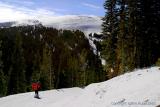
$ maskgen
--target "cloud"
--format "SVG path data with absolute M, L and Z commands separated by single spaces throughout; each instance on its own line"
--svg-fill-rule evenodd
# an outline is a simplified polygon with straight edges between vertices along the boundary
M 38 19 L 46 17 L 50 17 L 58 15 L 55 11 L 47 9 L 48 8 L 45 8 L 41 7 L 43 8 L 30 9 L 24 6 L 18 7 L 17 6 L 2 2 L 0 2 L 0 22 L 14 21 L 17 20 L 33 19 Z
M 28 1 L 16 0 L 12 1 L 14 0 L 10 1 L 12 3 L 23 4 L 27 6 L 31 6 L 35 4 L 33 1 Z
M 1 0 L 5 3 L 11 3 L 9 4 L 13 3 L 11 4 L 17 4 L 22 5 L 31 6 L 35 4 L 34 2 L 29 0 L 25 1 L 19 0 Z
M 15 7 L 10 5 L 4 4 L 0 2 L 0 11 L 1 9 L 0 16 L 1 16 L 0 19 L 1 22 L 15 20 L 23 19 L 27 17 L 28 19 L 29 17 L 29 16 L 23 12 L 22 12 L 18 10 L 14 9 Z
M 67 12 L 69 11 L 65 9 L 61 9 L 55 8 L 54 11 L 61 12 Z
M 101 7 L 93 4 L 87 3 L 82 3 L 82 5 L 92 8 L 96 9 L 100 9 Z
M 30 6 L 36 4 L 34 2 L 30 1 L 22 1 L 18 3 L 22 4 L 23 2 L 23 4 L 28 5 Z

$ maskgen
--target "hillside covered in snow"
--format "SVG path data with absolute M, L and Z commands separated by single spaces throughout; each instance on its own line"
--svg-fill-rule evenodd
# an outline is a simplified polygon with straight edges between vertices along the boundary
M 134 72 L 128 73 L 125 74 L 104 82 L 92 84 L 82 89 L 83 88 L 77 88 L 63 89 L 40 92 L 40 95 L 41 99 L 37 99 L 33 98 L 34 94 L 33 92 L 21 94 L 13 95 L 1 98 L 0 99 L 0 107 L 158 107 L 158 105 L 160 105 L 160 74 L 160 68 L 158 67 L 153 67 L 151 68 L 139 70 L 135 70 Z
M 59 16 L 43 18 L 39 18 L 38 20 L 21 20 L 9 22 L 6 22 L 0 23 L 0 27 L 4 27 L 19 26 L 33 25 L 37 25 L 41 24 L 48 27 L 51 27 L 59 29 L 65 29 L 74 30 L 72 29 L 80 30 L 88 34 L 89 33 L 93 32 L 94 33 L 101 32 L 101 26 L 102 22 L 101 17 L 95 16 L 86 16 L 70 15 L 66 15 L 64 16 Z

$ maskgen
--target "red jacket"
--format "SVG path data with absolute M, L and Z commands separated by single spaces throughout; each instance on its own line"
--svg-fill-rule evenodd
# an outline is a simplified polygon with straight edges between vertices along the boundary
M 32 83 L 32 89 L 33 91 L 40 90 L 41 86 L 41 84 L 39 83 Z

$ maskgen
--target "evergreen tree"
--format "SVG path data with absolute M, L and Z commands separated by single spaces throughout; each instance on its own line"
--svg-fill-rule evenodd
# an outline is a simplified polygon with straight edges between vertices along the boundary
M 40 68 L 40 81 L 42 85 L 42 88 L 43 90 L 50 89 L 54 88 L 53 79 L 52 64 L 52 59 L 51 54 L 52 56 L 51 49 L 47 43 L 46 42 L 43 48 L 43 52 L 42 61 Z
M 0 39 L 0 97 L 6 95 L 7 90 L 7 86 L 6 81 L 7 83 L 6 78 L 3 72 L 3 63 L 1 57 L 2 57 L 2 53 L 1 46 L 2 42 Z
M 117 5 L 116 0 L 106 0 L 104 4 L 104 8 L 106 9 L 105 17 L 103 19 L 103 25 L 102 23 L 103 30 L 102 28 L 104 37 L 104 39 L 101 44 L 102 44 L 102 49 L 101 53 L 102 57 L 106 60 L 107 63 L 105 69 L 107 73 L 107 75 L 109 78 L 113 77 L 115 72 L 112 72 L 112 69 L 114 69 L 116 65 L 115 61 L 116 59 L 116 47 L 117 47 L 116 45 L 117 41 L 118 23 L 117 10 L 116 5 L 116 3 Z
M 25 72 L 25 67 L 23 53 L 22 45 L 22 41 L 21 36 L 19 31 L 17 31 L 15 37 L 14 52 L 13 50 L 12 57 L 12 64 L 10 70 L 9 80 L 8 85 L 8 94 L 17 94 L 15 93 L 25 92 L 26 90 Z
M 117 33 L 118 38 L 117 43 L 116 56 L 117 54 L 116 61 L 116 66 L 115 70 L 116 74 L 117 75 L 121 74 L 129 70 L 127 69 L 128 63 L 127 59 L 128 55 L 128 51 L 127 51 L 129 47 L 128 46 L 128 34 L 127 29 L 128 31 L 127 27 L 128 25 L 127 18 L 126 1 L 124 0 L 116 0 L 118 1 L 118 5 L 120 6 L 118 14 L 119 18 L 119 31 Z
M 159 57 L 160 52 L 159 49 L 160 43 L 160 39 L 159 35 L 160 31 L 158 30 L 159 26 L 159 20 L 160 2 L 157 0 L 128 0 L 130 1 L 122 0 L 106 0 L 105 4 L 106 14 L 106 15 L 103 20 L 104 20 L 103 25 L 103 33 L 104 37 L 103 38 L 101 55 L 103 56 L 107 63 L 106 64 L 107 74 L 110 77 L 116 76 L 126 72 L 134 69 L 135 68 L 141 68 L 151 66 L 156 63 Z M 117 18 L 114 23 L 110 19 L 114 19 Z M 114 18 L 113 15 L 117 15 Z M 116 22 L 117 26 L 116 28 L 115 24 Z M 114 30 L 114 33 L 110 32 Z M 114 2 L 115 6 L 112 5 Z M 108 72 L 109 70 L 113 72 Z
M 68 84 L 70 84 L 70 86 L 75 87 L 76 86 L 80 86 L 81 85 L 79 81 L 81 81 L 80 78 L 80 74 L 78 73 L 81 73 L 77 70 L 79 70 L 79 64 L 78 59 L 74 56 L 70 56 L 67 63 L 68 63 L 68 71 L 67 76 Z
M 83 49 L 80 54 L 79 57 L 79 63 L 81 75 L 80 80 L 80 84 L 78 85 L 83 86 L 85 86 L 87 82 L 87 68 L 86 70 L 87 66 L 87 60 L 86 62 L 87 58 L 87 51 L 84 49 Z

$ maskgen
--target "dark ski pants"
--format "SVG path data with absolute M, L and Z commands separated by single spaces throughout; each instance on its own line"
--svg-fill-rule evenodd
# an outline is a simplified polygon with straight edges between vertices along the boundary
M 38 90 L 35 90 L 35 97 L 39 97 Z

